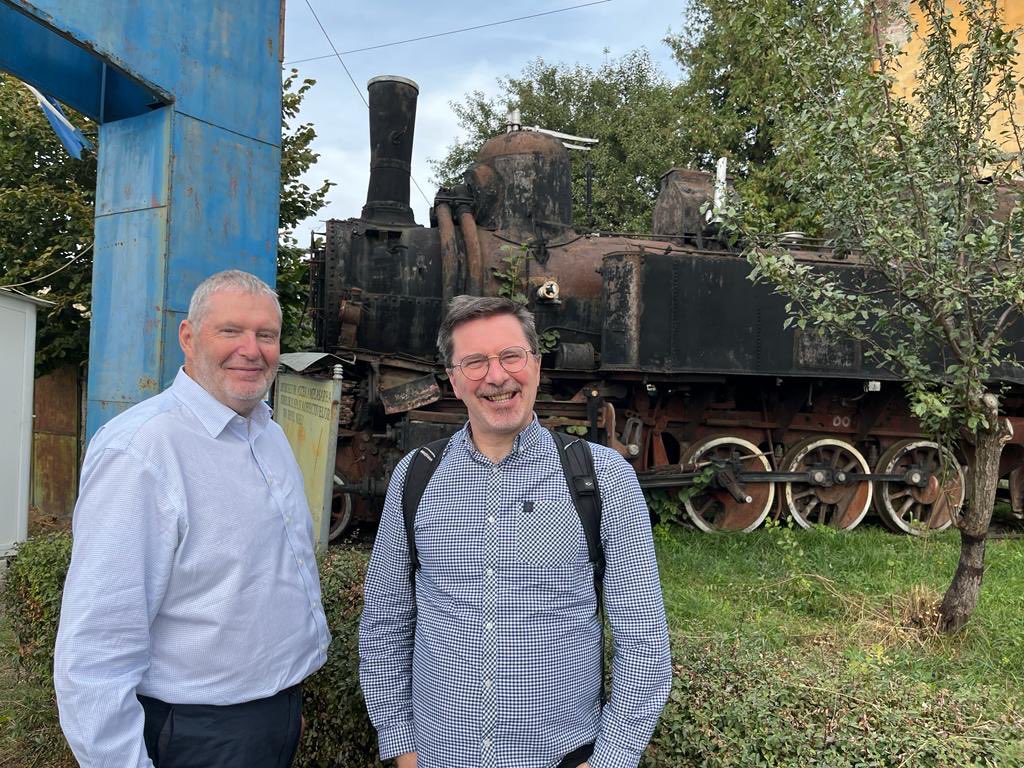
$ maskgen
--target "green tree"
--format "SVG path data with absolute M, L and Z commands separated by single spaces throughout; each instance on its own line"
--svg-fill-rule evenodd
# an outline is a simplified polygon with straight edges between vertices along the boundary
M 0 257 L 0 284 L 20 286 L 21 291 L 35 295 L 41 287 L 46 293 L 38 297 L 55 302 L 52 308 L 40 312 L 37 334 L 37 372 L 43 373 L 65 364 L 78 364 L 86 358 L 88 345 L 96 162 L 94 153 L 83 152 L 82 161 L 69 157 L 42 113 L 33 95 L 13 77 L 0 75 Z M 95 145 L 97 126 L 69 111 L 69 116 Z M 45 281 L 25 283 L 49 274 Z
M 40 313 L 37 337 L 37 374 L 41 375 L 63 365 L 83 365 L 88 353 L 96 167 L 95 154 L 86 151 L 80 161 L 67 155 L 30 92 L 11 76 L 0 77 L 0 224 L 0 284 L 20 286 L 23 291 L 54 302 L 54 307 Z M 311 79 L 298 82 L 294 70 L 283 80 L 281 194 L 279 222 L 278 283 L 285 323 L 282 342 L 285 349 L 309 348 L 313 335 L 306 317 L 308 270 L 306 259 L 292 234 L 297 224 L 322 209 L 332 182 L 325 181 L 312 188 L 302 180 L 319 156 L 310 148 L 317 134 L 310 123 L 295 124 L 303 97 L 314 84 Z M 96 124 L 68 109 L 69 118 L 96 145 Z
M 298 117 L 304 96 L 315 84 L 315 80 L 305 79 L 296 85 L 297 70 L 292 69 L 283 82 L 282 105 L 282 152 L 277 285 L 283 316 L 282 350 L 295 351 L 313 348 L 314 334 L 308 305 L 309 297 L 309 270 L 307 252 L 296 240 L 292 232 L 299 223 L 313 216 L 327 204 L 327 194 L 333 183 L 327 180 L 312 188 L 302 178 L 315 164 L 319 156 L 311 147 L 317 133 L 311 123 L 300 123 L 292 127 Z
M 870 268 L 859 285 L 842 284 L 831 275 L 795 261 L 781 246 L 771 215 L 750 206 L 732 211 L 730 218 L 745 239 L 756 277 L 773 283 L 790 299 L 794 322 L 861 339 L 882 365 L 904 376 L 912 410 L 926 430 L 947 446 L 962 448 L 969 463 L 966 507 L 953 518 L 962 536 L 959 565 L 940 608 L 941 628 L 952 633 L 965 625 L 976 604 L 983 574 L 986 537 L 993 510 L 1002 448 L 1009 435 L 1009 424 L 1001 414 L 1000 367 L 1013 363 L 1007 336 L 1024 313 L 1024 223 L 1019 186 L 1006 186 L 1019 177 L 1022 146 L 1013 100 L 1021 87 L 1014 34 L 1005 28 L 996 0 L 963 0 L 960 20 L 965 34 L 957 36 L 946 0 L 912 0 L 924 21 L 918 29 L 907 12 L 869 2 L 873 33 L 870 47 L 853 49 L 823 26 L 806 28 L 779 47 L 793 69 L 794 99 L 773 115 L 793 172 L 785 183 L 803 190 L 807 214 L 849 247 L 853 257 Z M 893 23 L 924 40 L 913 92 L 904 96 L 894 88 L 894 74 L 907 60 L 881 31 Z M 838 66 L 853 50 L 861 65 L 852 69 Z M 1007 153 L 990 137 L 995 134 L 1012 147 Z
M 652 207 L 658 193 L 660 175 L 679 162 L 681 148 L 676 118 L 679 113 L 678 86 L 660 72 L 645 50 L 637 50 L 595 68 L 548 63 L 539 58 L 528 64 L 520 76 L 499 79 L 499 94 L 492 98 L 477 90 L 451 105 L 466 136 L 451 146 L 443 159 L 430 161 L 438 184 L 455 184 L 486 140 L 504 131 L 509 108 L 520 109 L 522 123 L 600 140 L 586 156 L 571 150 L 574 163 L 573 195 L 574 213 L 578 228 L 592 226 L 586 217 L 585 164 L 590 161 L 593 171 L 592 213 L 593 227 L 609 230 L 650 232 Z
M 812 27 L 841 40 L 860 40 L 865 22 L 860 3 L 849 0 L 691 0 L 686 11 L 685 32 L 666 38 L 684 75 L 679 92 L 679 133 L 684 148 L 681 160 L 690 166 L 712 171 L 719 156 L 728 158 L 731 181 L 744 199 L 758 206 L 779 228 L 818 234 L 815 221 L 803 214 L 803 194 L 781 182 L 788 175 L 791 156 L 778 152 L 783 125 L 778 121 L 778 106 L 791 101 L 799 91 L 795 79 L 797 75 L 779 41 L 793 38 Z M 829 65 L 837 70 L 830 75 L 838 78 L 858 63 L 855 47 L 843 50 Z

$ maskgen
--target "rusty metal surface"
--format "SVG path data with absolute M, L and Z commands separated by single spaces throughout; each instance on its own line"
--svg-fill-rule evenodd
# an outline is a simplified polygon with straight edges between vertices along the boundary
M 429 374 L 401 384 L 380 390 L 379 395 L 387 414 L 401 413 L 424 407 L 440 400 L 443 395 L 434 374 Z
M 639 342 L 641 307 L 640 301 L 641 277 L 644 261 L 641 253 L 615 253 L 605 256 L 602 263 L 603 287 L 603 301 L 605 312 L 602 335 L 603 366 L 610 367 L 638 368 L 639 363 Z
M 459 212 L 459 220 L 466 252 L 467 276 L 467 291 L 474 295 L 481 295 L 484 283 L 484 272 L 483 261 L 477 227 L 472 211 L 467 207 L 463 207 Z
M 690 169 L 675 168 L 662 175 L 660 182 L 660 190 L 653 212 L 653 233 L 669 235 L 698 234 L 706 228 L 706 219 L 700 208 L 714 199 L 714 176 L 707 172 Z
M 34 381 L 34 409 L 31 502 L 34 507 L 60 521 L 70 522 L 77 495 L 79 462 L 79 437 L 81 429 L 81 395 L 77 368 L 64 367 Z
M 78 476 L 78 437 L 37 432 L 33 438 L 31 505 L 43 513 L 64 522 L 70 523 L 77 496 Z
M 458 248 L 451 208 L 448 203 L 440 203 L 435 206 L 442 266 L 442 298 L 444 306 L 447 307 L 452 298 L 459 293 L 462 282 L 462 259 Z
M 517 236 L 546 237 L 572 227 L 571 173 L 568 152 L 558 139 L 537 132 L 517 131 L 496 136 L 485 143 L 479 153 L 477 163 L 467 173 L 467 180 L 476 201 L 476 219 L 481 228 L 494 229 Z

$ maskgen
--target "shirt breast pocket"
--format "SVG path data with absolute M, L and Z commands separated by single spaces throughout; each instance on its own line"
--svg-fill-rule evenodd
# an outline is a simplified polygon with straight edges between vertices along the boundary
M 526 501 L 520 506 L 517 524 L 517 557 L 520 562 L 543 567 L 559 567 L 577 563 L 585 554 L 585 545 L 583 529 L 577 511 L 571 501 Z

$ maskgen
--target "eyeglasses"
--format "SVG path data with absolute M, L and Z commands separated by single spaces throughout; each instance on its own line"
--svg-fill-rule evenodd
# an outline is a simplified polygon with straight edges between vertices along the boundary
M 495 355 L 486 356 L 481 354 L 470 355 L 462 359 L 460 363 L 453 365 L 452 368 L 460 368 L 464 376 L 468 379 L 475 381 L 483 379 L 487 374 L 490 368 L 490 361 L 495 358 L 507 373 L 515 373 L 521 371 L 526 365 L 532 352 L 522 347 L 508 347 Z

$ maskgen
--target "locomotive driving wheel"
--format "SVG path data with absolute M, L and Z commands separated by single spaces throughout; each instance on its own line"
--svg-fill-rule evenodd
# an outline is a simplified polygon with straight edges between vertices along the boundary
M 748 482 L 735 484 L 743 498 L 738 500 L 733 491 L 718 484 L 696 489 L 688 495 L 684 493 L 684 506 L 690 519 L 696 527 L 705 532 L 730 531 L 749 532 L 758 527 L 771 509 L 775 496 L 775 485 L 771 482 Z M 682 457 L 681 466 L 683 471 L 702 471 L 716 463 L 733 467 L 746 474 L 771 472 L 771 467 L 767 457 L 755 444 L 741 438 L 729 436 L 718 436 L 704 439 L 690 446 Z
M 331 511 L 331 516 L 328 531 L 328 541 L 334 541 L 347 529 L 352 520 L 353 504 L 352 494 L 342 490 L 346 484 L 344 478 L 336 472 L 333 479 L 333 487 Z
M 866 459 L 854 446 L 844 440 L 828 437 L 809 437 L 793 445 L 783 459 L 780 468 L 782 472 L 820 473 L 821 482 L 786 482 L 781 489 L 783 502 L 793 520 L 804 529 L 816 524 L 824 525 L 843 530 L 853 529 L 865 516 L 872 499 L 872 485 L 870 481 L 852 482 L 844 481 L 844 476 L 851 474 L 868 474 L 870 470 Z
M 943 530 L 951 526 L 953 514 L 959 510 L 965 498 L 965 480 L 962 468 L 949 451 L 940 448 L 937 443 L 919 439 L 909 439 L 896 442 L 883 453 L 879 460 L 876 472 L 880 474 L 912 474 L 912 470 L 920 470 L 928 476 L 927 482 L 919 486 L 894 481 L 876 482 L 875 499 L 876 510 L 886 525 L 895 531 L 915 535 L 930 531 Z

